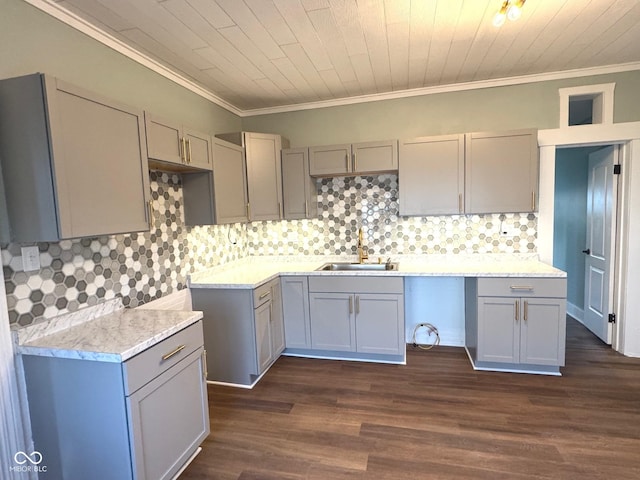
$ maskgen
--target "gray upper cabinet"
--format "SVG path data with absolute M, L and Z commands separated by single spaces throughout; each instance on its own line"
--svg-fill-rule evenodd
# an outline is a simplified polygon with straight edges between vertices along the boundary
M 283 219 L 282 208 L 283 199 L 282 194 L 281 151 L 282 147 L 288 148 L 289 142 L 279 135 L 248 132 L 237 132 L 239 133 L 221 134 L 215 135 L 219 138 L 243 146 L 245 150 L 246 172 L 248 199 L 248 211 L 249 221 L 279 220 Z
M 284 218 L 288 220 L 298 219 L 313 218 L 317 216 L 317 189 L 315 180 L 309 175 L 308 152 L 308 148 L 282 149 L 282 175 L 283 197 L 283 208 Z
M 248 202 L 247 189 L 246 168 L 243 148 L 236 145 L 219 139 L 213 139 L 214 161 L 214 171 L 213 175 L 214 183 L 216 222 L 220 224 L 242 222 L 248 222 L 247 209 Z
M 215 215 L 217 224 L 235 223 L 248 221 L 247 211 L 248 205 L 246 171 L 243 148 L 236 145 L 219 139 L 213 139 L 214 165 L 213 181 L 215 198 Z
M 57 241 L 61 239 L 105 235 L 149 230 L 148 194 L 149 183 L 143 112 L 114 102 L 45 75 L 34 74 L 0 81 L 0 152 L 11 238 L 15 242 Z
M 281 168 L 280 157 L 282 145 L 280 136 L 267 134 L 245 132 L 244 136 L 247 172 L 247 180 L 250 209 L 249 213 L 250 221 L 277 220 L 282 219 L 282 203 Z
M 145 122 L 148 156 L 150 165 L 154 168 L 181 171 L 199 169 L 211 170 L 212 166 L 211 136 L 183 126 L 176 122 L 169 121 L 145 112 Z
M 533 129 L 495 133 L 471 133 L 466 135 L 465 212 L 473 214 L 535 211 L 537 206 L 538 164 L 537 131 Z
M 241 222 L 247 222 L 248 203 L 244 151 L 242 147 L 214 137 L 212 141 L 213 165 L 213 171 L 193 172 L 182 172 L 182 179 L 184 202 L 185 222 L 186 226 L 221 224 Z
M 211 170 L 213 166 L 211 142 L 212 142 L 211 136 L 205 133 L 199 132 L 184 126 L 183 131 L 184 138 L 186 143 L 187 161 L 188 166 L 195 167 L 207 170 Z
M 456 214 L 464 212 L 464 172 L 465 138 L 463 134 L 431 137 L 423 137 L 400 141 L 399 180 L 399 213 L 404 216 L 421 215 Z
M 398 144 L 397 140 L 368 142 L 352 144 L 352 171 L 357 174 L 362 174 L 392 172 L 398 170 Z
M 309 147 L 309 162 L 310 174 L 313 176 L 333 176 L 348 175 L 352 170 L 351 163 L 351 144 L 341 144 L 337 145 Z
M 395 139 L 387 141 L 381 141 L 313 147 L 309 147 L 309 163 L 310 175 L 319 177 L 326 176 L 339 176 L 350 175 L 371 174 L 398 171 L 398 143 Z

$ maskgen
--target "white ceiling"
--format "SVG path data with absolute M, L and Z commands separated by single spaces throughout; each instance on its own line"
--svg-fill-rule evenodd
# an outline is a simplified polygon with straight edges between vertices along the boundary
M 525 3 L 521 19 L 498 28 L 492 26 L 492 19 L 503 0 L 62 0 L 26 0 L 33 4 L 45 3 L 67 10 L 242 111 L 349 98 L 432 87 L 640 62 L 640 0 L 530 0 Z M 639 69 L 639 64 L 622 68 Z

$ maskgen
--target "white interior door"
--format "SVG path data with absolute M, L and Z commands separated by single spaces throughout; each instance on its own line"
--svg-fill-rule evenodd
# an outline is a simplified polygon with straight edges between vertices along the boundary
M 589 155 L 589 169 L 587 211 L 587 234 L 585 254 L 585 269 L 584 322 L 585 326 L 606 343 L 611 344 L 612 332 L 612 325 L 608 320 L 612 298 L 614 277 L 611 270 L 615 256 L 615 227 L 614 223 L 615 215 L 615 204 L 617 193 L 617 181 L 613 171 L 618 152 L 618 146 L 608 146 Z

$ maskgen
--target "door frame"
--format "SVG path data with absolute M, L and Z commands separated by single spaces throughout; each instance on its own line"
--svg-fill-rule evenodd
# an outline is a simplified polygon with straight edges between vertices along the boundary
M 617 201 L 617 244 L 613 270 L 615 275 L 612 309 L 616 314 L 617 320 L 612 337 L 612 348 L 628 356 L 640 357 L 640 317 L 630 314 L 635 311 L 633 299 L 626 296 L 626 292 L 640 290 L 640 252 L 631 249 L 631 239 L 640 239 L 640 121 L 626 123 L 576 126 L 538 131 L 538 142 L 540 149 L 540 173 L 538 227 L 538 253 L 541 261 L 552 264 L 553 259 L 554 217 L 555 155 L 557 147 L 574 147 L 619 144 L 622 168 Z

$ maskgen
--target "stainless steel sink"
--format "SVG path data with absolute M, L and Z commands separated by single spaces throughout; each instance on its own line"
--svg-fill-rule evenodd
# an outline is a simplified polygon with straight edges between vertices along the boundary
M 338 262 L 333 262 L 331 263 L 327 263 L 316 270 L 321 271 L 393 271 L 398 269 L 398 263 L 380 263 L 382 264 L 367 263 L 359 264 L 361 263 Z

